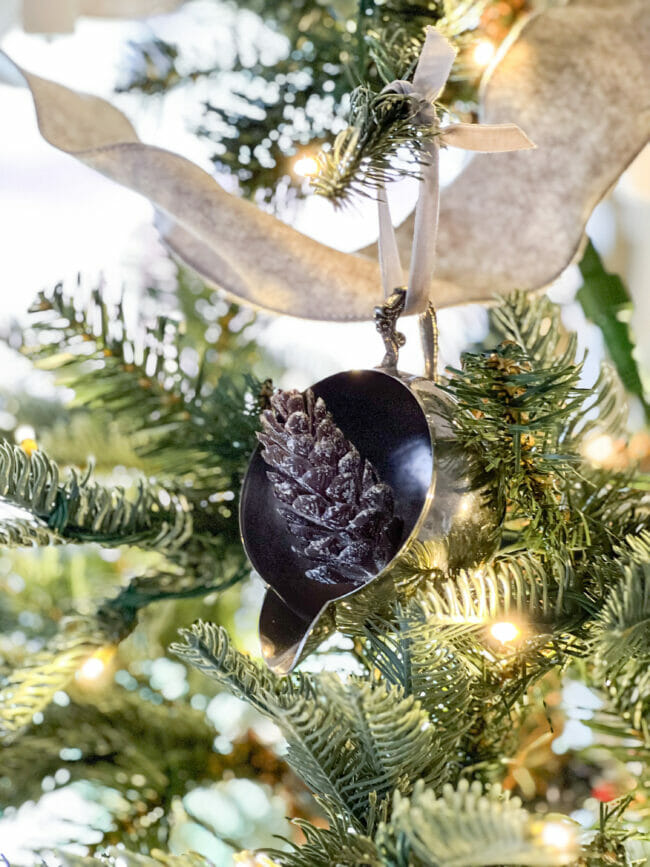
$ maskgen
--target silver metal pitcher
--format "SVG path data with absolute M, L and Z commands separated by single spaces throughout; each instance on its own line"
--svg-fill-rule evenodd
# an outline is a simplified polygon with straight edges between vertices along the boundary
M 323 584 L 306 576 L 306 571 L 314 565 L 292 549 L 293 538 L 279 511 L 260 445 L 253 454 L 243 485 L 240 504 L 240 526 L 244 547 L 252 565 L 268 585 L 260 616 L 259 629 L 263 658 L 274 672 L 285 675 L 334 628 L 334 605 L 362 593 L 367 600 L 376 588 L 378 599 L 391 590 L 395 568 L 418 542 L 426 553 L 428 569 L 453 570 L 474 565 L 494 551 L 504 510 L 498 504 L 494 483 L 485 473 L 478 455 L 472 454 L 456 440 L 449 420 L 451 401 L 435 382 L 437 335 L 433 308 L 420 318 L 426 365 L 425 377 L 397 371 L 398 350 L 405 340 L 396 330 L 396 320 L 404 308 L 405 291 L 399 289 L 374 313 L 387 352 L 383 362 L 377 369 L 337 373 L 311 386 L 315 397 L 321 397 L 343 433 L 374 466 L 380 478 L 394 490 L 395 512 L 403 521 L 402 537 L 395 555 L 385 567 L 361 586 L 357 583 Z

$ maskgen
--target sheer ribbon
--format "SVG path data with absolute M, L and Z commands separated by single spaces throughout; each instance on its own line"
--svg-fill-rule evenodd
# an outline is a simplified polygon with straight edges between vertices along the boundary
M 535 148 L 534 144 L 516 124 L 472 124 L 458 123 L 439 129 L 433 139 L 426 143 L 422 168 L 422 179 L 416 207 L 412 251 L 408 283 L 409 305 L 410 309 L 425 309 L 434 268 L 439 209 L 439 151 L 441 146 L 452 146 L 480 152 L 502 152 Z M 434 27 L 428 27 L 425 41 L 412 82 L 397 80 L 386 86 L 385 91 L 411 95 L 419 104 L 418 121 L 425 127 L 435 126 L 437 121 L 434 103 L 445 86 L 457 51 Z M 379 256 L 383 290 L 386 297 L 403 284 L 403 274 L 396 238 L 384 187 L 378 193 L 379 241 Z

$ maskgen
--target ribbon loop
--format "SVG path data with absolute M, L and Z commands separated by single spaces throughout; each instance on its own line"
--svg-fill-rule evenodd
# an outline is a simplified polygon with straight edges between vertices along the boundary
M 458 123 L 442 129 L 425 145 L 420 191 L 417 200 L 407 299 L 407 312 L 421 312 L 427 309 L 430 284 L 433 276 L 439 212 L 439 150 L 442 144 L 480 152 L 503 152 L 536 147 L 518 126 L 512 123 L 487 125 Z M 442 34 L 432 27 L 428 27 L 424 44 L 412 81 L 396 80 L 387 85 L 383 91 L 410 95 L 419 101 L 417 117 L 423 127 L 435 125 L 437 121 L 434 102 L 443 90 L 455 59 L 456 51 Z M 379 258 L 384 295 L 388 298 L 397 287 L 404 283 L 396 238 L 384 187 L 378 191 L 379 243 Z
M 425 41 L 413 77 L 413 83 L 415 90 L 419 93 L 429 102 L 433 102 L 440 94 L 444 88 L 452 68 L 457 52 L 444 36 L 433 27 L 429 26 L 426 30 Z

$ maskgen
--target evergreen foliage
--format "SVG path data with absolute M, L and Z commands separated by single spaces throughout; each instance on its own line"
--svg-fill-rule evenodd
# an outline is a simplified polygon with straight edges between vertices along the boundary
M 75 395 L 74 419 L 85 417 L 110 426 L 131 445 L 130 454 L 140 463 L 139 472 L 131 473 L 128 485 L 103 484 L 93 477 L 91 460 L 83 472 L 73 467 L 66 470 L 33 443 L 22 447 L 0 441 L 0 498 L 5 506 L 0 517 L 0 538 L 6 547 L 95 544 L 107 548 L 133 547 L 157 555 L 107 598 L 91 603 L 82 614 L 70 610 L 46 645 L 9 667 L 0 680 L 0 737 L 9 743 L 25 731 L 35 714 L 42 712 L 93 654 L 126 638 L 136 626 L 138 611 L 154 601 L 197 597 L 233 585 L 247 574 L 233 503 L 254 441 L 259 387 L 253 378 L 237 372 L 243 358 L 254 358 L 255 351 L 246 335 L 250 316 L 237 325 L 237 307 L 212 299 L 223 311 L 210 324 L 217 338 L 208 342 L 196 324 L 188 346 L 178 322 L 161 315 L 152 324 L 128 327 L 122 302 L 110 306 L 99 287 L 92 290 L 86 307 L 79 305 L 80 283 L 74 300 L 58 284 L 50 294 L 41 294 L 32 309 L 33 325 L 11 341 L 41 367 L 55 371 Z M 180 303 L 207 305 L 206 290 L 181 273 L 178 286 Z
M 420 781 L 409 800 L 396 793 L 392 822 L 378 829 L 378 842 L 386 863 L 410 865 L 417 867 L 477 867 L 513 864 L 540 865 L 568 863 L 572 853 L 565 853 L 535 837 L 535 823 L 517 798 L 511 798 L 496 785 L 484 792 L 480 783 L 470 784 L 463 778 L 454 789 L 451 785 L 444 786 L 442 797 L 438 797 Z
M 443 757 L 433 729 L 419 703 L 398 689 L 354 682 L 347 687 L 333 677 L 315 677 L 279 678 L 233 649 L 225 629 L 201 623 L 182 633 L 188 646 L 173 645 L 175 652 L 266 714 L 278 725 L 288 742 L 288 762 L 316 794 L 327 799 L 357 827 L 367 826 L 370 801 L 383 797 L 395 789 L 410 791 L 415 777 L 439 781 L 442 771 Z
M 252 12 L 263 26 L 253 43 L 224 61 L 223 54 L 197 63 L 188 47 L 156 37 L 131 46 L 130 70 L 119 90 L 154 95 L 203 80 L 209 89 L 203 119 L 196 132 L 214 145 L 214 167 L 235 174 L 243 195 L 281 204 L 288 194 L 300 194 L 302 179 L 293 174 L 291 162 L 295 153 L 325 145 L 316 190 L 336 201 L 348 200 L 352 193 L 369 190 L 383 178 L 419 174 L 418 157 L 422 141 L 433 133 L 417 120 L 417 106 L 410 97 L 380 93 L 387 82 L 411 77 L 429 25 L 436 25 L 461 51 L 445 93 L 445 103 L 466 116 L 475 108 L 481 71 L 471 62 L 470 52 L 475 40 L 475 31 L 489 0 L 362 0 L 358 3 L 338 2 L 326 4 L 280 0 L 271 6 L 258 0 L 237 0 L 236 7 L 248 27 Z M 264 37 L 271 34 L 281 37 L 275 56 L 265 48 Z M 218 86 L 227 80 L 235 98 L 226 106 Z M 395 168 L 390 158 L 402 148 L 412 156 Z
M 596 675 L 602 683 L 615 685 L 611 691 L 618 711 L 638 729 L 647 722 L 650 709 L 650 568 L 650 544 L 646 549 L 646 559 L 642 562 L 633 562 L 625 567 L 624 573 L 619 582 L 613 586 L 595 624 L 593 637 Z
M 532 305 L 516 293 L 493 310 L 493 329 L 502 339 L 492 351 L 466 353 L 443 387 L 455 398 L 448 417 L 462 446 L 480 450 L 483 472 L 494 477 L 505 514 L 501 549 L 476 568 L 444 573 L 426 544 L 417 543 L 393 566 L 394 597 L 378 606 L 340 603 L 335 616 L 339 630 L 351 640 L 358 674 L 343 678 L 327 672 L 279 677 L 233 648 L 225 628 L 198 622 L 173 649 L 185 661 L 248 702 L 277 725 L 288 744 L 287 763 L 317 797 L 329 820 L 329 829 L 299 820 L 306 843 L 270 855 L 280 865 L 385 865 L 578 864 L 597 850 L 628 852 L 630 805 L 609 816 L 599 836 L 568 854 L 544 843 L 544 821 L 499 788 L 505 762 L 531 709 L 530 698 L 549 673 L 577 670 L 606 695 L 613 753 L 643 758 L 648 742 L 648 564 L 650 557 L 650 509 L 647 495 L 633 474 L 621 475 L 589 467 L 582 454 L 585 441 L 599 431 L 621 432 L 625 406 L 615 376 L 606 368 L 591 390 L 580 385 L 575 341 L 562 331 L 555 308 L 543 299 Z M 87 659 L 114 647 L 135 627 L 137 612 L 153 600 L 201 595 L 246 571 L 225 514 L 214 521 L 207 489 L 235 491 L 255 432 L 256 390 L 240 380 L 239 402 L 221 405 L 220 374 L 183 372 L 183 336 L 160 323 L 131 338 L 121 308 L 111 312 L 98 292 L 87 309 L 78 309 L 59 289 L 37 304 L 42 348 L 28 353 L 63 373 L 74 386 L 79 413 L 108 405 L 144 470 L 154 465 L 164 474 L 160 482 L 143 475 L 133 491 L 93 481 L 89 472 L 67 474 L 42 452 L 3 444 L 0 453 L 2 497 L 18 514 L 2 521 L 8 538 L 18 525 L 26 541 L 133 546 L 154 551 L 161 564 L 137 574 L 90 613 L 62 623 L 43 648 L 4 668 L 0 706 L 5 752 L 2 778 L 20 773 L 31 750 L 40 750 L 42 762 L 25 781 L 24 798 L 45 768 L 63 710 L 52 703 Z M 152 791 L 168 790 L 152 757 L 162 750 L 177 764 L 164 738 L 163 712 L 120 700 L 105 718 L 75 698 L 76 721 L 95 719 L 87 748 L 91 766 L 77 765 L 80 777 L 107 784 L 118 766 L 135 762 L 132 740 L 116 742 L 109 762 L 102 760 L 105 727 L 135 731 L 144 714 L 152 721 L 140 747 Z M 521 632 L 517 643 L 504 646 L 491 635 L 492 623 L 512 621 Z M 158 821 L 134 838 L 118 830 L 116 840 L 140 840 L 152 853 Z M 185 721 L 196 726 L 196 758 L 206 754 L 204 723 Z M 221 440 L 240 435 L 219 464 Z M 174 744 L 186 724 L 179 717 L 169 736 Z M 40 712 L 46 717 L 39 732 L 32 721 Z M 209 447 L 192 431 L 205 430 Z M 206 476 L 197 479 L 197 460 Z
M 51 532 L 47 542 L 94 542 L 105 545 L 136 544 L 142 547 L 150 546 L 162 552 L 173 552 L 187 542 L 192 533 L 192 521 L 188 502 L 174 491 L 158 490 L 143 479 L 139 480 L 136 497 L 132 500 L 122 488 L 103 486 L 91 480 L 90 468 L 82 477 L 72 468 L 68 482 L 59 482 L 61 474 L 57 465 L 38 450 L 29 456 L 22 448 L 0 442 L 0 496 L 10 505 L 30 513 L 34 521 L 35 543 L 39 532 L 46 529 Z
M 240 544 L 235 505 L 268 388 L 252 376 L 258 356 L 250 317 L 180 270 L 171 299 L 157 286 L 143 300 L 157 306 L 154 320 L 131 323 L 123 299 L 112 304 L 101 286 L 42 292 L 32 310 L 33 324 L 11 342 L 74 391 L 74 407 L 20 405 L 46 434 L 47 448 L 0 442 L 0 543 L 20 571 L 20 547 L 76 546 L 86 594 L 73 593 L 72 566 L 35 561 L 30 602 L 43 595 L 41 623 L 13 601 L 10 579 L 0 606 L 0 810 L 40 797 L 44 780 L 82 782 L 119 796 L 109 827 L 88 857 L 61 853 L 56 864 L 203 867 L 211 862 L 199 855 L 165 854 L 176 808 L 193 786 L 232 774 L 283 786 L 291 767 L 316 798 L 289 806 L 302 837 L 268 853 L 267 864 L 300 867 L 476 867 L 483 865 L 567 865 L 579 867 L 644 864 L 648 857 L 650 764 L 650 497 L 646 478 L 590 466 L 584 448 L 595 434 L 624 435 L 627 409 L 620 383 L 608 365 L 587 389 L 575 345 L 551 303 L 516 293 L 492 310 L 493 349 L 466 353 L 443 385 L 453 399 L 448 420 L 461 444 L 497 486 L 496 509 L 504 516 L 500 548 L 486 562 L 461 570 L 443 570 L 428 545 L 417 543 L 393 566 L 390 598 L 342 601 L 334 614 L 350 675 L 305 670 L 281 679 L 235 648 L 224 626 L 198 621 L 172 649 L 180 658 L 274 722 L 287 742 L 286 764 L 248 734 L 240 749 L 225 754 L 203 714 L 182 700 L 169 703 L 131 675 L 133 693 L 114 684 L 102 696 L 80 688 L 80 669 L 90 660 L 134 652 L 126 640 L 153 602 L 165 602 L 156 651 L 200 610 L 172 603 L 226 590 L 249 573 Z M 181 47 L 157 39 L 133 48 L 141 63 L 123 89 L 153 95 L 202 79 L 210 87 L 200 134 L 214 143 L 214 165 L 235 175 L 243 195 L 276 205 L 302 189 L 289 160 L 306 145 L 323 146 L 315 189 L 338 204 L 401 175 L 419 176 L 422 147 L 438 130 L 422 124 L 415 97 L 382 92 L 386 82 L 411 78 L 428 25 L 434 24 L 461 49 L 439 110 L 472 116 L 480 74 L 467 60 L 484 0 L 336 0 L 332 3 L 238 0 L 236 8 L 265 24 L 252 51 L 196 66 Z M 548 694 L 565 675 L 588 683 L 604 704 L 588 723 L 603 739 L 593 764 L 641 768 L 631 790 L 601 809 L 598 826 L 586 835 L 565 816 L 551 815 L 542 787 L 524 785 L 529 734 L 545 744 L 558 732 Z M 589 246 L 582 263 L 582 307 L 601 327 L 627 390 L 645 401 L 628 331 L 619 318 L 628 297 Z M 133 552 L 137 560 L 110 582 L 96 549 Z M 282 39 L 276 58 L 262 45 L 268 28 Z M 492 627 L 506 623 L 516 628 L 516 638 L 500 641 Z M 216 89 L 226 78 L 236 99 L 224 106 Z M 568 759 L 556 784 L 576 782 Z M 24 629 L 22 644 L 2 640 Z
M 68 704 L 51 704 L 40 724 L 31 724 L 22 736 L 3 748 L 0 758 L 0 807 L 39 799 L 42 779 L 65 780 L 65 785 L 84 780 L 90 784 L 97 796 L 102 786 L 119 793 L 121 797 L 114 801 L 113 817 L 114 827 L 104 842 L 123 842 L 154 850 L 167 838 L 172 804 L 192 786 L 216 780 L 227 774 L 270 782 L 283 780 L 288 774 L 286 766 L 280 759 L 268 760 L 266 751 L 250 733 L 225 754 L 214 751 L 215 732 L 203 713 L 177 701 L 157 704 L 114 684 L 97 695 L 89 695 L 79 686 L 70 689 Z
M 388 92 L 375 93 L 367 87 L 359 87 L 351 95 L 350 125 L 338 134 L 330 149 L 319 154 L 319 170 L 312 182 L 314 190 L 339 205 L 347 201 L 351 195 L 373 195 L 377 189 L 406 174 L 419 178 L 419 167 L 425 158 L 423 147 L 440 133 L 435 125 L 424 125 L 420 119 L 421 101 L 413 95 Z
M 185 344 L 179 325 L 164 315 L 132 334 L 126 323 L 122 301 L 113 307 L 104 300 L 100 289 L 93 289 L 88 306 L 80 308 L 59 284 L 50 295 L 42 294 L 32 309 L 35 315 L 33 327 L 21 350 L 40 365 L 58 372 L 63 383 L 74 389 L 76 405 L 115 419 L 132 441 L 146 469 L 171 480 L 166 490 L 143 480 L 135 504 L 119 506 L 125 494 L 90 486 L 88 478 L 71 478 L 71 492 L 57 498 L 57 509 L 47 516 L 47 524 L 54 529 L 66 528 L 65 536 L 105 544 L 144 544 L 167 554 L 169 560 L 194 577 L 194 589 L 201 591 L 227 586 L 241 577 L 243 565 L 234 502 L 255 435 L 258 385 L 252 378 L 229 372 L 227 356 L 215 377 L 208 373 L 210 356 L 217 358 L 223 337 L 218 338 L 215 346 L 205 345 L 200 356 L 198 347 Z M 175 570 L 168 568 L 161 579 L 140 579 L 138 588 L 142 598 L 176 592 L 193 592 L 191 586 L 174 587 Z M 76 528 L 69 512 L 75 496 L 81 497 L 79 508 L 92 529 Z M 230 305 L 220 320 L 222 332 L 230 330 L 237 310 Z M 52 496 L 51 486 L 43 481 L 41 469 L 40 486 Z M 35 456 L 35 465 L 40 468 L 45 458 Z M 234 328 L 232 339 L 243 335 Z M 137 598 L 133 587 L 129 602 Z M 220 563 L 219 574 L 215 574 L 215 563 Z M 111 524 L 102 528 L 101 519 Z
M 237 363 L 251 355 L 245 331 L 251 319 L 234 328 L 238 308 L 228 304 L 216 322 L 220 333 L 214 343 L 184 335 L 185 324 L 169 316 L 158 316 L 151 322 L 128 327 L 123 300 L 111 305 L 104 299 L 101 287 L 92 288 L 87 305 L 79 305 L 80 291 L 67 295 L 61 283 L 50 293 L 41 293 L 32 307 L 31 328 L 22 339 L 21 351 L 40 366 L 58 372 L 60 381 L 75 391 L 75 405 L 89 408 L 105 417 L 116 416 L 127 432 L 135 435 L 136 448 L 152 469 L 182 479 L 200 461 L 202 489 L 214 492 L 241 472 L 257 422 L 253 412 L 246 412 L 245 392 L 258 387 L 228 358 L 228 342 L 240 338 Z
M 288 740 L 288 762 L 322 800 L 330 817 L 330 830 L 301 826 L 308 842 L 292 853 L 271 853 L 282 865 L 373 864 L 399 865 L 578 864 L 591 856 L 568 823 L 571 846 L 556 847 L 544 833 L 545 824 L 499 790 L 504 760 L 528 714 L 527 700 L 542 677 L 580 665 L 592 683 L 607 691 L 611 708 L 639 730 L 647 717 L 649 508 L 646 496 L 631 477 L 589 469 L 580 450 L 594 430 L 617 430 L 622 418 L 621 400 L 611 373 L 604 373 L 591 391 L 580 386 L 575 341 L 560 328 L 557 311 L 544 299 L 532 305 L 516 294 L 495 309 L 494 326 L 505 339 L 492 351 L 464 354 L 461 369 L 452 372 L 445 388 L 456 398 L 448 417 L 463 444 L 490 443 L 482 451 L 486 472 L 495 474 L 506 510 L 502 547 L 489 561 L 464 572 L 443 574 L 432 566 L 426 544 L 415 545 L 395 569 L 395 600 L 373 615 L 366 607 L 343 603 L 337 612 L 338 627 L 353 639 L 355 657 L 366 673 L 341 680 L 328 673 L 277 677 L 232 649 L 224 630 L 201 622 L 183 634 L 186 642 L 173 650 L 273 719 Z M 606 846 L 624 851 L 630 813 L 624 805 L 601 833 Z M 516 624 L 521 634 L 514 644 L 502 644 L 490 633 L 491 624 L 506 621 Z

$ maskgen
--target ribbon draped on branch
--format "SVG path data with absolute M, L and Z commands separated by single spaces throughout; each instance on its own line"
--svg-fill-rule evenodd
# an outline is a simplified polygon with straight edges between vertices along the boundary
M 514 123 L 484 125 L 458 123 L 437 130 L 435 136 L 425 144 L 421 185 L 416 207 L 409 280 L 409 307 L 423 311 L 428 301 L 434 266 L 439 215 L 439 148 L 448 145 L 479 152 L 503 152 L 536 148 L 534 142 Z M 398 80 L 386 86 L 383 91 L 412 95 L 418 102 L 418 119 L 423 127 L 436 126 L 437 118 L 434 103 L 444 88 L 457 52 L 446 39 L 432 27 L 428 27 L 425 42 L 414 75 L 413 82 Z M 402 269 L 397 242 L 384 189 L 380 188 L 378 198 L 379 226 L 379 258 L 384 293 L 387 298 L 402 281 Z
M 538 146 L 534 151 L 475 157 L 442 192 L 435 276 L 431 277 L 436 226 L 437 196 L 423 191 L 416 225 L 410 217 L 393 233 L 389 213 L 380 214 L 385 284 L 391 289 L 406 283 L 395 249 L 405 258 L 415 245 L 412 269 L 415 273 L 405 312 L 423 313 L 429 296 L 436 307 L 490 300 L 498 293 L 547 286 L 579 253 L 590 213 L 649 139 L 650 113 L 641 95 L 650 92 L 650 21 L 645 0 L 571 0 L 532 16 L 503 51 L 482 85 L 480 115 L 486 124 L 440 128 L 428 174 L 430 191 L 437 180 L 434 163 L 440 143 L 475 150 L 511 150 L 521 133 L 511 122 L 519 123 Z M 0 75 L 14 72 L 32 93 L 42 138 L 87 166 L 147 197 L 154 205 L 162 239 L 176 256 L 236 301 L 271 312 L 320 320 L 368 320 L 381 298 L 381 277 L 375 245 L 357 253 L 345 253 L 313 240 L 248 202 L 223 190 L 212 176 L 181 156 L 140 141 L 128 119 L 107 101 L 73 91 L 20 69 L 0 52 Z M 403 85 L 430 99 L 444 84 L 450 61 L 449 51 L 425 51 L 414 82 Z M 11 122 L 5 122 L 6 134 L 12 134 Z M 44 7 L 55 3 L 32 0 Z M 115 6 L 119 0 L 102 0 Z

